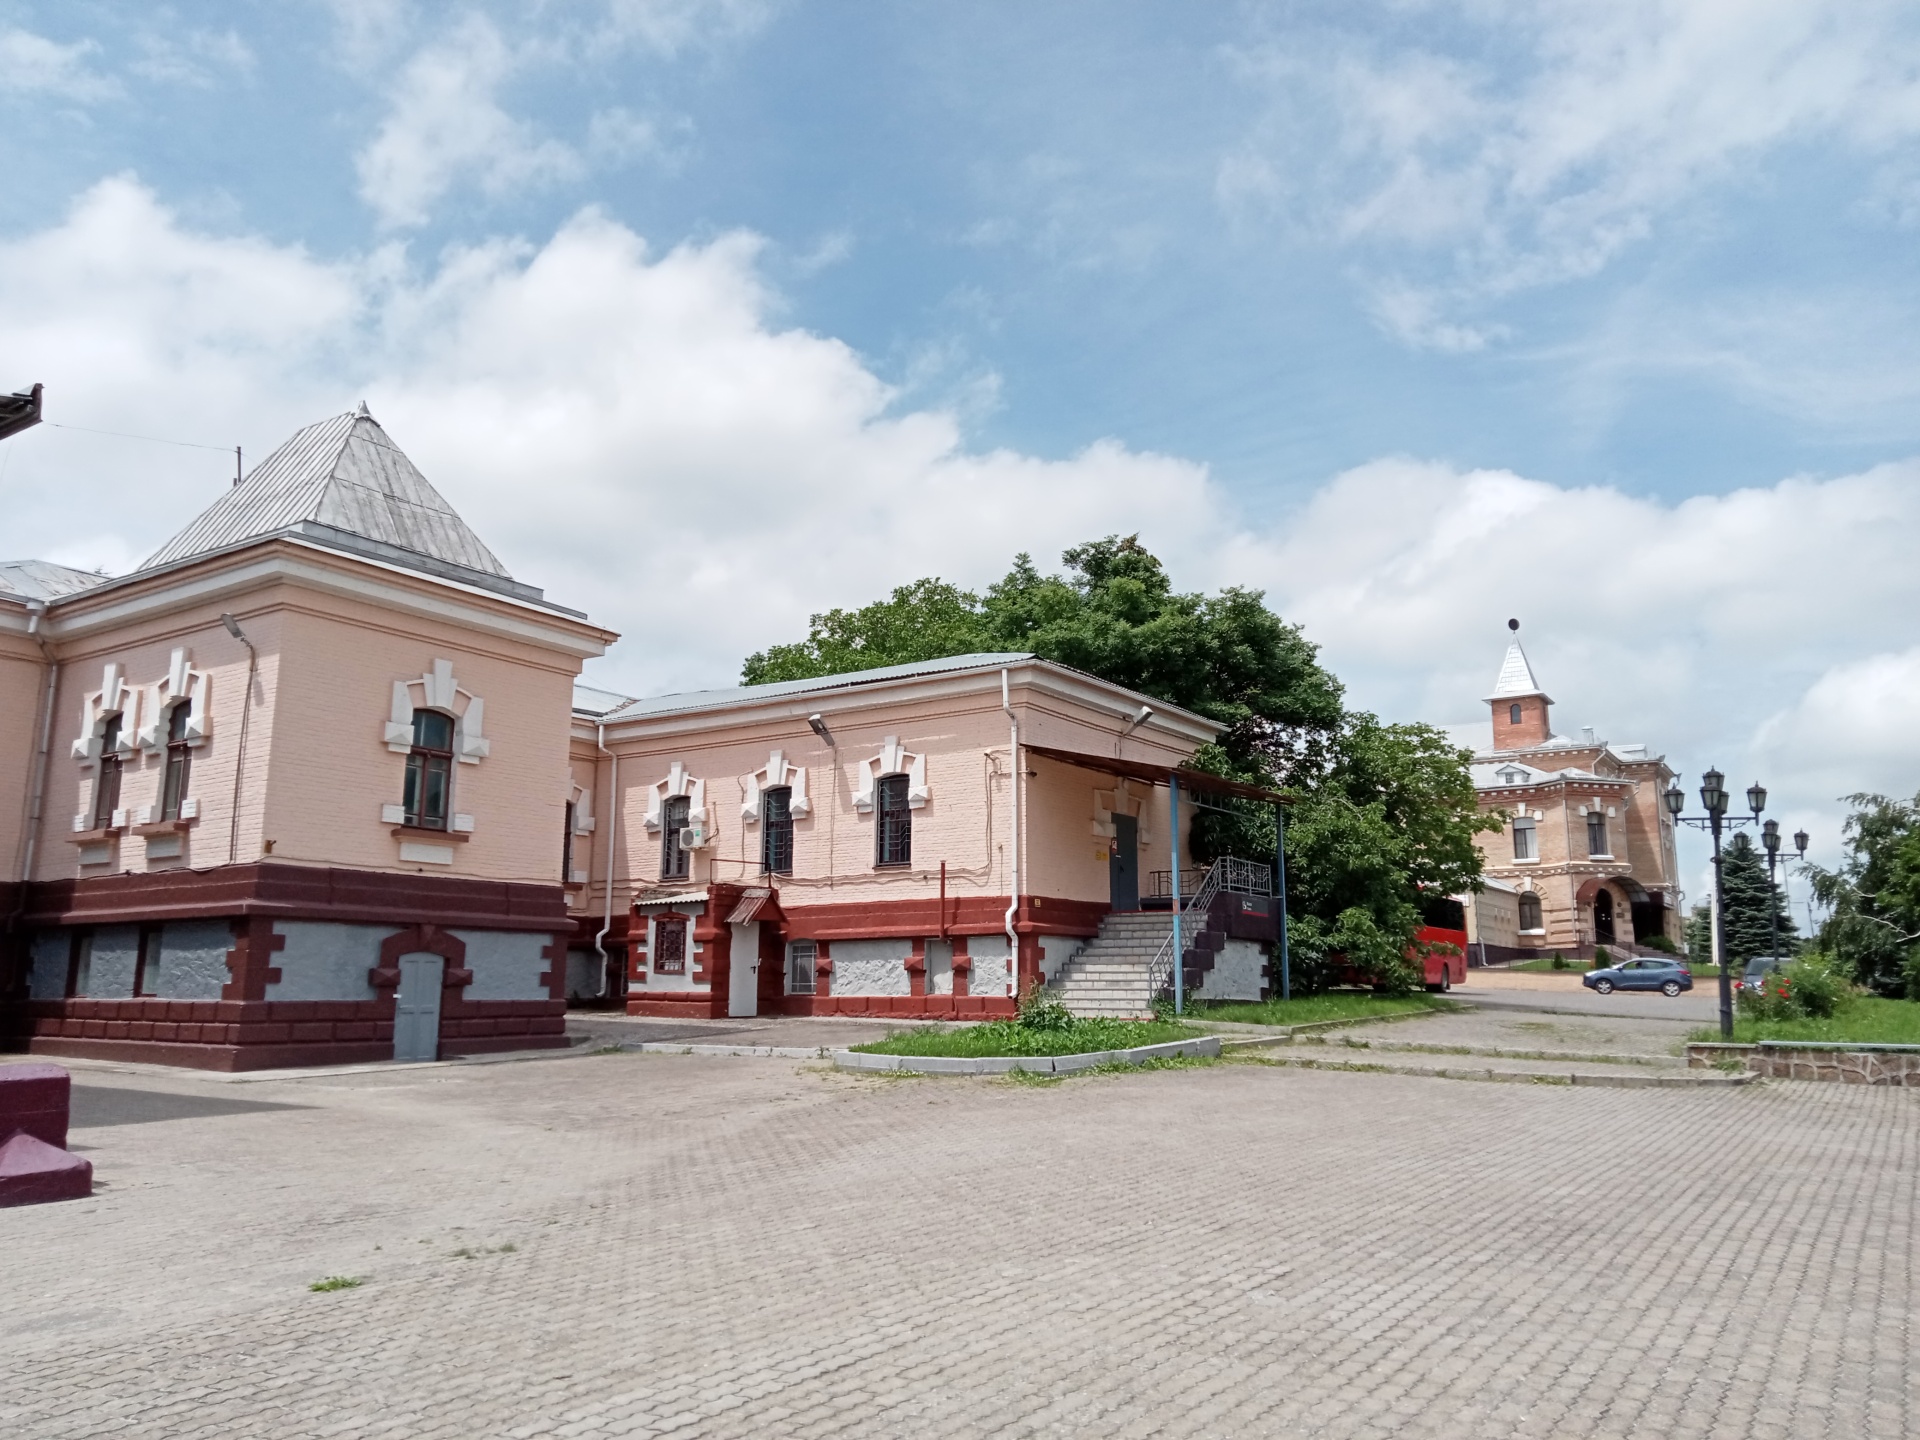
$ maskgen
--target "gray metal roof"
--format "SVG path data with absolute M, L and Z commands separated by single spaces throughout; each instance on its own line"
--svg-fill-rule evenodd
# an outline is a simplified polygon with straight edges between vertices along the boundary
M 1522 646 L 1517 638 L 1510 643 L 1492 693 L 1486 697 L 1489 701 L 1537 695 L 1545 698 L 1545 694 L 1535 679 Z
M 606 709 L 603 702 L 622 698 L 607 692 L 575 687 L 575 711 L 590 718 L 619 721 L 722 708 L 784 697 L 852 689 L 893 680 L 1000 667 L 1033 660 L 1037 657 L 1027 652 L 982 652 L 800 680 L 672 694 L 630 700 Z
M 149 570 L 272 535 L 320 527 L 487 576 L 510 580 L 508 571 L 362 407 L 303 428 L 138 568 Z
M 109 578 L 100 574 L 40 560 L 0 562 L 0 596 L 25 599 L 53 600 L 76 594 L 105 582 Z

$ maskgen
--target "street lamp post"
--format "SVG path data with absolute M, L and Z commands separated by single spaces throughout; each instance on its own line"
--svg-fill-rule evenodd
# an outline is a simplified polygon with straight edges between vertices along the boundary
M 1780 904 L 1775 884 L 1775 868 L 1781 845 L 1779 823 L 1769 818 L 1762 827 L 1763 846 L 1766 852 L 1769 884 L 1770 910 L 1770 923 L 1772 935 L 1772 958 L 1780 960 L 1779 914 Z M 1810 839 L 1808 833 L 1802 828 L 1793 837 L 1798 856 L 1803 863 Z
M 1767 799 L 1767 790 L 1756 782 L 1745 792 L 1752 817 L 1726 817 L 1729 798 L 1722 773 L 1714 769 L 1703 774 L 1700 795 L 1704 817 L 1684 817 L 1685 795 L 1676 782 L 1663 795 L 1673 822 L 1709 830 L 1712 838 L 1712 860 L 1714 876 L 1713 943 L 1719 965 L 1719 999 L 1721 1039 L 1731 1040 L 1733 1029 L 1733 992 L 1725 945 L 1721 839 L 1724 828 L 1735 828 L 1748 824 L 1758 824 Z

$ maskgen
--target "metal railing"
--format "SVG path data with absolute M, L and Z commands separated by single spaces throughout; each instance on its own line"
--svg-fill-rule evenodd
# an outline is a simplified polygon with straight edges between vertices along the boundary
M 1230 864 L 1248 864 L 1223 858 L 1206 871 L 1191 899 L 1185 901 L 1179 912 L 1178 923 L 1170 928 L 1167 938 L 1149 966 L 1149 995 L 1157 997 L 1165 990 L 1170 992 L 1173 982 L 1175 936 L 1180 936 L 1184 948 L 1193 932 L 1187 927 L 1193 918 L 1206 916 L 1214 897 L 1222 888 Z
M 1180 879 L 1182 896 L 1196 892 L 1210 875 L 1219 874 L 1217 888 L 1230 893 L 1264 897 L 1273 895 L 1273 865 L 1227 856 L 1206 868 L 1181 869 Z M 1172 870 L 1150 871 L 1150 898 L 1170 899 L 1172 894 Z

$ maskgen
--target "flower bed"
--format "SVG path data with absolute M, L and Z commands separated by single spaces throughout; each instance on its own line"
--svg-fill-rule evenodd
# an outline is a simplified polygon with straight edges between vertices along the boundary
M 854 1053 L 976 1058 L 1053 1056 L 1115 1051 L 1195 1038 L 1201 1033 L 1190 1026 L 1168 1022 L 1074 1019 L 1066 1024 L 1040 1028 L 1014 1020 L 999 1020 L 958 1028 L 925 1027 L 852 1047 Z

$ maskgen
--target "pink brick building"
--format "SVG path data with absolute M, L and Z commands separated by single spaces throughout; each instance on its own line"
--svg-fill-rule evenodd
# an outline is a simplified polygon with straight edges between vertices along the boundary
M 33 560 L 0 564 L 0 895 L 0 1043 L 40 1053 L 146 1059 L 224 1069 L 461 1054 L 562 1044 L 568 998 L 647 1014 L 842 1013 L 959 1016 L 1008 1012 L 1024 985 L 1051 980 L 1086 1008 L 1138 1014 L 1149 1002 L 1170 913 L 1153 891 L 1170 887 L 1169 782 L 1222 787 L 1181 767 L 1218 727 L 1119 687 L 1025 655 L 973 656 L 817 681 L 637 700 L 577 687 L 581 666 L 617 638 L 513 577 L 363 408 L 303 429 L 131 574 L 111 579 Z M 1264 866 L 1242 866 L 1192 923 L 1180 961 L 1203 993 L 1259 995 L 1274 921 Z

